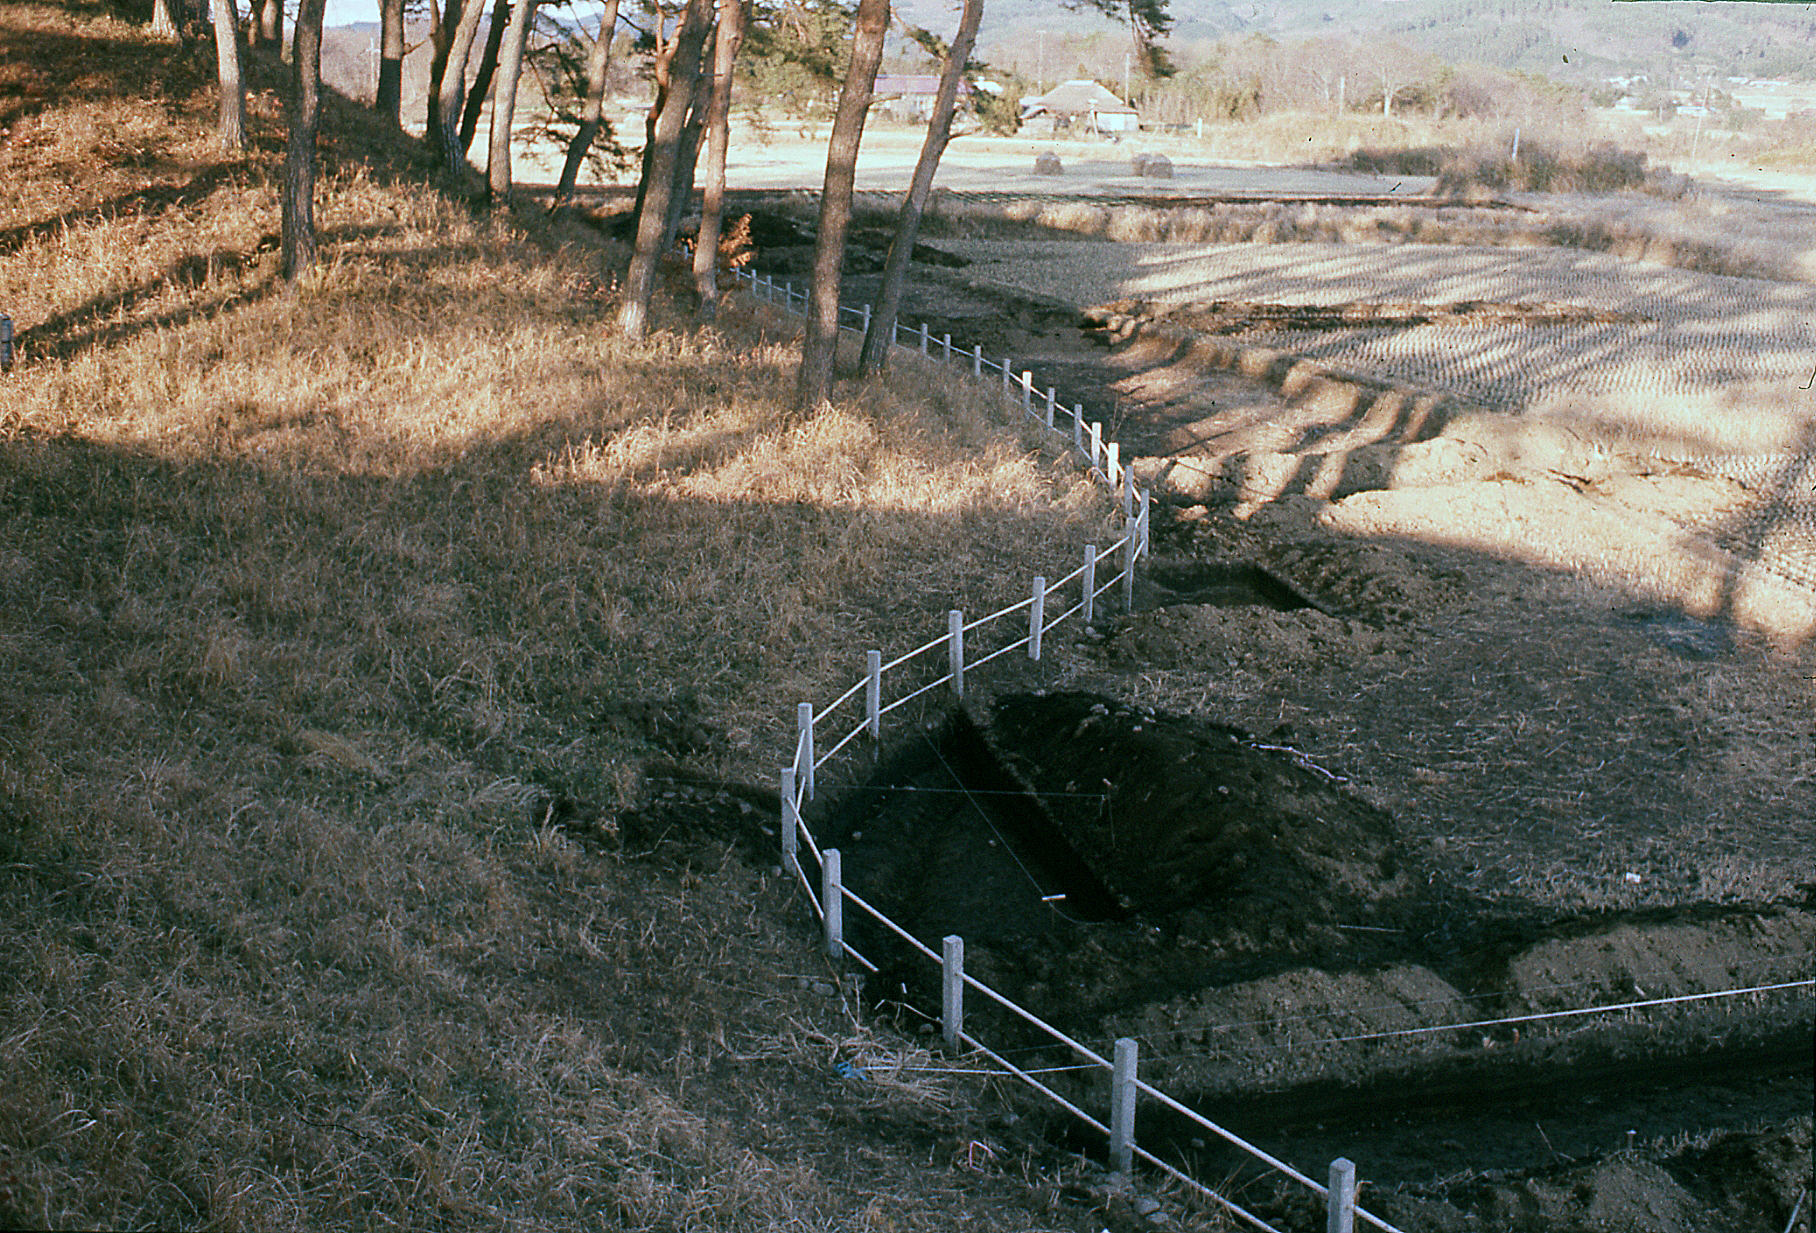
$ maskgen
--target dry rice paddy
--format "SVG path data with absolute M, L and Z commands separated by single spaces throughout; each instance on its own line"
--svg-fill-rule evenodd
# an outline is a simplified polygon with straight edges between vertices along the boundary
M 1139 298 L 1162 308 L 1218 299 L 1310 305 L 1366 301 L 1541 301 L 1641 315 L 1641 323 L 1595 324 L 1430 323 L 1412 326 L 1269 331 L 1252 335 L 1250 341 L 1344 368 L 1446 390 L 1475 404 L 1504 411 L 1561 412 L 1601 421 L 1619 437 L 1644 436 L 1671 454 L 1755 453 L 1794 447 L 1806 421 L 1794 398 L 1816 341 L 1816 287 L 1686 271 L 1568 249 L 1508 249 L 1423 245 L 1360 248 L 1338 244 L 1194 245 L 1057 242 L 1007 244 L 950 240 L 941 244 L 973 261 L 973 278 L 1082 304 Z M 1713 427 L 1710 412 L 1746 411 Z

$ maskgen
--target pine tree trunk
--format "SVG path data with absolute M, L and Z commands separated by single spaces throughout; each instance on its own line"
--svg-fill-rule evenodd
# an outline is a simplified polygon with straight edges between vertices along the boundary
M 257 46 L 275 51 L 281 49 L 284 37 L 284 21 L 283 0 L 254 0 L 253 44 Z
M 652 160 L 656 149 L 656 133 L 658 120 L 669 98 L 674 58 L 676 54 L 683 23 L 679 22 L 665 44 L 663 43 L 659 21 L 655 30 L 656 47 L 652 65 L 652 75 L 655 87 L 654 98 L 645 118 L 645 140 L 639 161 L 639 180 L 632 213 L 634 217 L 641 219 L 644 201 L 648 193 Z
M 491 205 L 496 209 L 508 208 L 512 184 L 510 144 L 516 97 L 525 52 L 538 0 L 516 0 L 510 27 L 500 63 L 491 119 L 488 159 L 488 183 Z
M 425 137 L 433 150 L 439 151 L 438 134 L 442 131 L 441 114 L 441 88 L 453 44 L 453 38 L 462 12 L 461 0 L 445 0 L 445 7 L 438 11 L 432 0 L 430 8 L 433 19 L 431 33 L 431 57 L 426 99 L 426 114 Z
M 464 162 L 464 148 L 459 143 L 458 127 L 465 82 L 466 67 L 480 20 L 484 12 L 481 0 L 467 0 L 449 42 L 449 50 L 435 97 L 430 137 L 443 165 L 451 170 L 459 170 Z
M 700 72 L 701 55 L 712 12 L 712 0 L 688 0 L 676 40 L 670 67 L 668 90 L 648 148 L 646 188 L 639 212 L 635 247 L 626 278 L 619 320 L 621 331 L 630 339 L 641 339 L 647 331 L 648 312 L 654 289 L 656 270 L 663 251 L 660 244 L 666 225 L 678 161 L 680 141 L 693 91 L 693 76 Z
M 616 23 L 619 0 L 606 0 L 598 36 L 589 54 L 587 72 L 588 90 L 579 130 L 569 142 L 562 172 L 551 209 L 557 211 L 564 209 L 570 201 L 577 182 L 579 168 L 602 126 L 604 97 L 610 62 L 611 39 Z
M 381 0 L 381 40 L 379 69 L 373 109 L 392 124 L 401 127 L 401 95 L 403 59 L 406 53 L 404 0 Z
M 182 39 L 180 20 L 180 0 L 153 0 L 150 32 L 154 37 L 180 43 Z
M 696 239 L 693 268 L 699 300 L 699 319 L 707 321 L 715 319 L 719 296 L 717 273 L 723 211 L 733 68 L 743 38 L 746 0 L 724 0 L 715 48 L 712 78 L 712 92 L 707 119 L 707 172 L 703 195 L 702 216 Z
M 495 0 L 488 28 L 488 35 L 476 72 L 474 81 L 468 93 L 459 131 L 460 150 L 464 156 L 471 151 L 481 113 L 492 89 L 497 70 L 500 50 L 509 24 L 512 8 L 512 0 Z
M 316 168 L 315 147 L 320 115 L 320 56 L 325 0 L 301 0 L 294 27 L 289 122 L 282 206 L 282 259 L 285 279 L 293 285 L 313 261 L 316 245 L 313 215 L 313 196 Z
M 920 222 L 943 151 L 949 142 L 958 89 L 975 42 L 984 0 L 965 0 L 959 29 L 948 54 L 923 147 L 910 186 L 903 203 L 885 266 L 878 302 L 865 338 L 860 369 L 869 374 L 879 373 L 887 361 Z
M 220 93 L 217 137 L 222 150 L 230 156 L 239 156 L 246 148 L 246 106 L 236 0 L 212 0 L 214 35 L 217 53 L 217 74 Z
M 707 59 L 707 50 L 703 45 L 701 62 L 695 69 L 693 87 L 690 93 L 688 117 L 683 129 L 676 161 L 675 186 L 671 194 L 660 246 L 662 252 L 668 252 L 675 242 L 684 213 L 691 200 L 701 142 L 711 98 L 712 78 Z
M 889 0 L 860 0 L 855 23 L 852 55 L 834 121 L 824 181 L 801 362 L 795 397 L 796 409 L 809 413 L 829 400 L 837 349 L 842 265 L 852 203 L 856 158 L 883 51 L 889 16 Z

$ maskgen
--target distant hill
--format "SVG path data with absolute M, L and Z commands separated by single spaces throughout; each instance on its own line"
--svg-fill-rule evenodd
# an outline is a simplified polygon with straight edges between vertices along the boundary
M 1281 0 L 1262 3 L 1231 3 L 1226 0 L 1174 0 L 1175 29 L 1168 42 L 1181 64 L 1209 53 L 1218 39 L 1258 35 L 1289 43 L 1313 37 L 1397 40 L 1455 63 L 1473 62 L 1584 83 L 1640 73 L 1655 76 L 1670 68 L 1678 77 L 1816 78 L 1816 13 L 1809 5 L 1766 3 L 1615 3 L 1610 0 Z M 1072 75 L 1082 54 L 1100 74 L 1116 70 L 1129 39 L 1121 26 L 1096 14 L 1058 9 L 1048 0 L 990 0 L 978 41 L 985 58 L 1034 74 L 1044 38 L 1048 80 Z M 951 0 L 900 0 L 895 9 L 902 19 L 944 33 L 957 22 Z
M 1816 78 L 1816 9 L 1800 3 L 1616 3 L 1610 0 L 1281 0 L 1235 3 L 1225 0 L 1174 0 L 1175 27 L 1167 42 L 1181 66 L 1213 54 L 1218 41 L 1256 35 L 1287 44 L 1311 38 L 1396 41 L 1433 54 L 1450 63 L 1479 63 L 1590 86 L 1616 76 L 1646 75 L 1654 80 Z M 1131 41 L 1125 27 L 1097 13 L 1056 7 L 1051 0 L 988 0 L 979 37 L 979 55 L 988 62 L 1048 85 L 1076 76 L 1117 77 Z M 325 49 L 325 69 L 337 85 L 361 94 L 371 73 L 369 47 L 378 37 L 377 22 L 360 22 L 331 30 Z M 898 0 L 893 9 L 899 21 L 949 36 L 957 21 L 955 0 Z M 422 84 L 406 80 L 406 98 Z M 426 66 L 414 74 L 426 82 Z

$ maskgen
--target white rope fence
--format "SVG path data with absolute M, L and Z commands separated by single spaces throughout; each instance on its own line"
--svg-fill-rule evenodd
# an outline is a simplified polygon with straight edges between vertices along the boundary
M 1138 1097 L 1145 1096 L 1325 1198 L 1332 1233 L 1351 1233 L 1356 1220 L 1388 1233 L 1401 1231 L 1355 1204 L 1356 1166 L 1344 1157 L 1331 1162 L 1328 1183 L 1320 1183 L 1137 1077 L 1139 1045 L 1137 1038 L 1117 1038 L 1112 1061 L 964 972 L 964 939 L 948 935 L 938 953 L 844 885 L 839 850 L 819 848 L 801 815 L 802 805 L 815 796 L 817 770 L 862 735 L 880 742 L 883 716 L 945 684 L 963 698 L 966 672 L 1025 647 L 1030 660 L 1040 660 L 1044 633 L 1077 616 L 1087 626 L 1095 619 L 1097 599 L 1120 583 L 1124 611 L 1132 607 L 1135 563 L 1148 552 L 1151 495 L 1137 488 L 1116 442 L 1104 442 L 1101 423 L 1085 423 L 1081 404 L 1063 409 L 1053 388 L 1037 396 L 1030 371 L 1016 375 L 1011 361 L 989 362 L 978 347 L 955 350 L 949 333 L 935 343 L 927 325 L 904 332 L 898 322 L 892 344 L 969 367 L 974 378 L 997 372 L 1004 397 L 1057 433 L 1068 419 L 1072 446 L 1095 474 L 1121 496 L 1125 534 L 1104 550 L 1087 544 L 1080 567 L 1052 584 L 1037 575 L 1027 598 L 969 622 L 960 610 L 949 610 L 946 633 L 886 663 L 877 649 L 866 652 L 866 675 L 822 709 L 799 703 L 794 758 L 781 773 L 784 861 L 800 880 L 821 922 L 827 954 L 837 962 L 849 957 L 873 973 L 878 967 L 844 940 L 843 913 L 847 902 L 941 969 L 943 1040 L 953 1052 L 969 1047 L 1073 1114 L 1107 1138 L 1113 1167 L 1126 1175 L 1137 1158 L 1156 1167 L 1258 1230 L 1276 1233 L 1271 1225 L 1135 1143 L 1134 1116 Z M 963 1029 L 965 990 L 975 991 L 1085 1060 L 1082 1066 L 1020 1068 Z M 1816 980 L 1797 980 L 1726 990 L 1342 1037 L 1321 1043 L 1339 1043 L 1638 1010 L 1653 1007 L 1814 987 Z M 1077 1070 L 1107 1070 L 1111 1077 L 1111 1114 L 1108 1126 L 1035 1076 Z M 945 673 L 884 704 L 883 677 L 943 649 L 946 653 Z M 1027 633 L 974 660 L 966 659 L 966 635 L 1027 612 Z M 737 270 L 764 301 L 804 313 L 808 297 L 791 286 Z M 823 751 L 817 752 L 820 726 L 863 695 L 863 720 Z M 803 838 L 821 870 L 821 886 L 814 888 L 801 866 L 798 845 Z M 1077 602 L 1049 617 L 1048 603 L 1077 584 Z M 873 309 L 839 308 L 862 323 L 840 329 L 867 333 Z M 1122 556 L 1107 582 L 1099 582 L 1099 565 Z M 1746 462 L 1780 466 L 1798 460 L 1775 458 Z
M 791 763 L 780 772 L 783 863 L 803 885 L 821 923 L 827 954 L 837 962 L 849 957 L 873 973 L 878 967 L 844 940 L 844 909 L 848 903 L 942 969 L 942 1021 L 946 1045 L 955 1052 L 969 1046 L 1106 1136 L 1115 1169 L 1127 1175 L 1137 1158 L 1154 1165 L 1254 1227 L 1274 1233 L 1273 1226 L 1134 1143 L 1134 1115 L 1138 1096 L 1145 1094 L 1326 1198 L 1331 1229 L 1349 1233 L 1356 1218 L 1386 1233 L 1401 1231 L 1355 1205 L 1355 1166 L 1345 1158 L 1332 1163 L 1330 1185 L 1321 1184 L 1137 1079 L 1137 1041 L 1118 1039 L 1113 1062 L 964 972 L 962 938 L 948 936 L 939 954 L 843 885 L 841 853 L 819 847 L 801 815 L 802 806 L 816 796 L 818 770 L 860 736 L 880 742 L 884 716 L 944 685 L 962 699 L 966 674 L 1019 649 L 1038 662 L 1046 633 L 1075 617 L 1089 626 L 1103 594 L 1119 587 L 1123 611 L 1132 609 L 1135 566 L 1148 553 L 1152 494 L 1137 487 L 1115 441 L 1105 441 L 1101 422 L 1085 422 L 1082 403 L 1063 408 L 1053 387 L 1037 395 L 1031 372 L 984 358 L 981 347 L 955 349 L 949 332 L 935 340 L 926 324 L 904 332 L 898 320 L 891 343 L 952 364 L 968 365 L 974 378 L 1000 380 L 1003 396 L 1052 431 L 1069 434 L 1072 448 L 1096 476 L 1120 496 L 1125 533 L 1108 547 L 1084 546 L 1080 567 L 1050 584 L 1044 576 L 1033 577 L 1027 598 L 969 622 L 960 609 L 947 612 L 947 633 L 885 663 L 879 650 L 867 650 L 865 676 L 821 709 L 802 701 L 796 708 L 796 739 Z M 968 987 L 1085 1059 L 1089 1069 L 1109 1070 L 1112 1078 L 1112 1117 L 1108 1126 L 1035 1076 L 1064 1068 L 1022 1069 L 963 1030 L 963 1002 Z M 884 677 L 945 649 L 944 673 L 884 703 Z M 807 294 L 770 277 L 737 271 L 758 298 L 794 313 L 805 313 Z M 1026 632 L 982 656 L 967 659 L 967 636 L 1026 613 Z M 820 737 L 824 725 L 863 696 L 863 718 L 822 750 Z M 874 311 L 840 306 L 840 329 L 867 334 Z M 821 871 L 820 887 L 814 887 L 799 859 L 803 839 Z

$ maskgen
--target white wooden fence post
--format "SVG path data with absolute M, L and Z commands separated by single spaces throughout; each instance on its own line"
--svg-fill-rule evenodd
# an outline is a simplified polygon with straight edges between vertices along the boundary
M 1133 610 L 1133 587 L 1139 537 L 1139 529 L 1135 519 L 1130 517 L 1125 524 L 1124 563 L 1122 582 L 1123 611 L 1130 614 Z
M 1095 545 L 1086 545 L 1082 579 L 1082 621 L 1085 626 L 1089 626 L 1093 623 L 1096 586 L 1095 579 L 1098 554 Z
M 981 378 L 983 361 L 981 344 L 974 345 L 973 354 L 973 374 L 974 378 Z
M 836 961 L 844 958 L 842 932 L 842 863 L 840 850 L 829 847 L 822 852 L 822 902 L 825 946 L 828 956 Z
M 1141 489 L 1140 496 L 1138 517 L 1140 522 L 1141 532 L 1140 554 L 1145 558 L 1150 555 L 1151 504 L 1150 506 L 1151 495 L 1149 490 Z
M 948 647 L 952 689 L 955 696 L 963 697 L 964 645 L 963 613 L 959 610 L 949 610 Z
M 791 873 L 799 873 L 798 848 L 799 827 L 796 796 L 796 770 L 792 767 L 781 770 L 780 785 L 782 802 L 781 817 L 781 836 L 784 868 Z
M 1002 391 L 1005 398 L 1009 397 L 1011 384 L 1013 379 L 1011 370 L 1012 366 L 1011 357 L 1005 356 L 1002 363 Z
M 879 650 L 871 650 L 866 653 L 867 669 L 866 704 L 867 724 L 872 742 L 880 742 L 881 654 Z
M 1138 1055 L 1138 1044 L 1133 1038 L 1122 1037 L 1115 1041 L 1112 1078 L 1110 1156 L 1114 1172 L 1126 1175 L 1132 1172 L 1134 1160 L 1134 1122 L 1138 1090 L 1136 1086 Z
M 948 934 L 942 942 L 942 1024 L 945 1043 L 950 1050 L 957 1051 L 962 1043 L 964 978 L 964 945 L 962 937 Z
M 1119 486 L 1121 479 L 1119 456 L 1120 446 L 1118 442 L 1112 441 L 1105 444 L 1104 449 L 1105 453 L 1104 474 L 1106 482 L 1113 488 Z M 1125 507 L 1125 516 L 1127 511 Z
M 1072 439 L 1075 449 L 1082 449 L 1081 435 L 1082 431 L 1082 403 L 1074 403 L 1072 415 Z
M 1330 1164 L 1327 1198 L 1327 1233 L 1353 1233 L 1355 1204 L 1355 1164 L 1347 1158 L 1339 1157 Z
M 865 337 L 868 338 L 872 321 L 872 305 L 866 303 L 863 307 L 863 328 Z
M 1132 467 L 1123 467 L 1122 503 L 1125 519 L 1134 515 L 1134 502 L 1133 498 L 1134 482 Z
M 1024 370 L 1021 376 L 1022 396 L 1022 408 L 1025 416 L 1032 416 L 1032 372 Z
M 1029 656 L 1031 660 L 1039 660 L 1041 656 L 1041 648 L 1044 620 L 1044 603 L 1046 592 L 1046 581 L 1044 576 L 1036 576 L 1033 581 L 1030 615 L 1030 629 Z
M 925 357 L 928 353 L 929 341 L 929 329 L 927 323 L 923 322 L 920 328 L 920 353 Z
M 801 770 L 805 799 L 812 800 L 815 796 L 815 753 L 813 705 L 807 701 L 797 704 L 797 723 L 799 736 L 797 748 L 804 747 L 804 763 Z
M 1049 387 L 1046 396 L 1045 425 L 1050 431 L 1054 426 L 1056 403 L 1056 391 L 1055 387 Z
M 950 364 L 952 357 L 952 337 L 949 331 L 943 337 L 944 359 L 946 363 Z
M 1100 422 L 1094 421 L 1090 424 L 1089 435 L 1089 462 L 1091 467 L 1096 468 L 1100 467 L 1100 462 L 1102 449 L 1101 440 L 1102 428 Z

